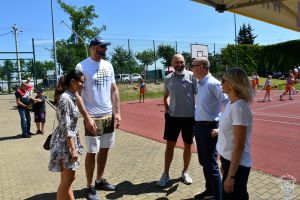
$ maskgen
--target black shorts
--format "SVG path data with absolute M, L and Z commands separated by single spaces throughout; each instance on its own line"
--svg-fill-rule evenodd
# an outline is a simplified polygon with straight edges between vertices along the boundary
M 46 121 L 46 112 L 35 112 L 34 115 L 34 122 L 40 122 L 45 123 Z
M 194 133 L 193 131 L 194 121 L 194 117 L 173 117 L 171 116 L 167 113 L 165 113 L 165 123 L 164 138 L 165 140 L 170 141 L 177 142 L 178 137 L 181 130 L 181 133 L 183 140 L 186 144 L 192 144 L 193 142 Z

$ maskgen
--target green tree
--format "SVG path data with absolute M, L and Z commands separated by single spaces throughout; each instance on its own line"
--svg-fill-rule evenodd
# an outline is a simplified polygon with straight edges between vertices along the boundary
M 240 44 L 242 45 L 238 45 L 238 50 L 239 54 L 238 55 L 239 63 L 239 67 L 243 68 L 247 73 L 249 75 L 253 73 L 255 71 L 260 71 L 262 66 L 261 63 L 261 58 L 262 60 L 261 54 L 261 50 L 262 50 L 261 46 L 257 45 L 252 45 Z M 235 45 L 227 45 L 227 47 L 221 50 L 221 63 L 225 68 L 227 67 L 231 67 L 236 66 L 235 47 L 236 49 Z
M 99 35 L 102 31 L 106 30 L 106 26 L 102 26 L 100 29 L 94 26 L 93 25 L 93 20 L 99 16 L 95 12 L 95 8 L 93 5 L 89 6 L 85 6 L 78 8 L 74 6 L 69 5 L 65 3 L 61 0 L 58 0 L 60 7 L 67 13 L 72 24 L 71 27 L 83 40 L 83 42 L 73 31 L 70 37 L 66 40 L 61 40 L 56 42 L 57 48 L 57 60 L 60 64 L 65 72 L 71 69 L 74 69 L 77 63 L 86 58 L 86 43 L 85 41 L 95 37 Z
M 4 67 L 2 66 L 0 66 L 0 79 L 2 79 L 3 81 L 4 77 L 4 69 L 3 71 Z
M 157 53 L 158 57 L 163 59 L 162 64 L 166 67 L 167 67 L 171 66 L 172 56 L 173 58 L 174 54 L 176 54 L 175 48 L 170 45 L 159 45 L 158 48 Z
M 8 83 L 8 91 L 10 92 L 11 90 L 11 86 L 10 81 L 11 81 L 13 77 L 13 73 L 17 72 L 16 71 L 16 69 L 13 62 L 10 60 L 4 60 L 3 66 L 1 66 L 0 71 L 0 75 L 1 79 L 6 80 Z
M 30 65 L 33 65 L 28 63 L 30 62 L 26 62 L 25 60 L 21 59 L 20 58 L 20 63 L 21 71 L 22 79 L 24 80 L 28 78 L 29 77 L 33 77 L 33 72 L 34 72 L 30 67 Z
M 140 67 L 135 59 L 133 54 L 132 52 L 127 50 L 122 47 L 118 46 L 119 47 L 114 48 L 114 52 L 113 50 L 112 55 L 111 62 L 114 68 L 115 74 L 121 74 L 128 73 L 130 74 L 135 73 L 139 73 L 143 70 L 142 67 Z
M 58 0 L 58 3 L 63 10 L 68 14 L 69 14 L 69 18 L 72 23 L 71 28 L 80 36 L 85 40 L 86 39 L 90 39 L 99 35 L 102 31 L 106 30 L 106 26 L 102 26 L 100 29 L 96 27 L 91 27 L 93 24 L 93 20 L 99 16 L 95 13 L 95 8 L 93 5 L 87 6 L 85 6 L 78 8 L 76 6 L 72 6 L 65 3 L 60 0 Z M 76 44 L 77 39 L 78 39 L 78 43 L 84 43 L 83 41 L 77 38 L 77 36 L 73 32 L 69 40 Z
M 190 53 L 186 52 L 182 52 L 182 54 L 185 60 L 185 64 L 188 68 L 191 67 L 192 63 L 192 58 Z
M 33 76 L 34 74 L 35 76 L 35 78 L 39 79 L 43 78 L 44 74 L 45 76 L 48 70 L 53 70 L 54 62 L 52 61 L 46 61 L 42 62 L 40 61 L 36 61 L 34 66 L 33 66 L 31 61 L 27 61 L 29 62 L 26 62 L 26 66 L 27 65 L 30 72 L 32 72 Z M 35 71 L 35 74 L 34 73 Z
M 13 77 L 13 73 L 16 72 L 16 68 L 14 67 L 14 63 L 10 60 L 4 60 L 3 66 L 1 68 L 1 73 L 0 75 L 2 79 L 9 81 L 11 81 Z
M 208 58 L 210 62 L 210 72 L 216 74 L 214 75 L 218 77 L 222 76 L 222 75 L 224 71 L 224 66 L 222 65 L 221 54 L 215 53 L 217 54 L 213 54 L 209 53 L 208 56 Z
M 260 76 L 265 76 L 274 72 L 286 72 L 291 69 L 297 64 L 299 63 L 300 51 L 300 40 L 292 40 L 286 42 L 264 46 L 260 45 L 248 45 L 244 44 L 238 45 L 238 52 L 239 66 L 244 69 L 250 76 L 254 71 L 258 72 Z M 223 68 L 235 66 L 235 45 L 228 45 L 223 49 L 221 51 L 221 56 L 220 67 Z
M 287 72 L 287 71 L 292 69 L 295 65 L 300 63 L 299 61 L 300 53 L 300 40 L 293 40 L 284 42 L 281 43 L 264 46 L 262 46 L 261 56 L 262 58 L 263 63 L 261 65 L 265 70 L 266 72 L 275 71 Z
M 151 49 L 147 49 L 149 50 L 145 50 L 141 52 L 139 52 L 136 54 L 136 58 L 141 62 L 143 66 L 145 71 L 148 71 L 148 66 L 153 64 L 155 60 L 156 60 L 154 56 L 155 52 Z M 146 74 L 145 72 L 144 74 Z
M 254 44 L 254 41 L 257 36 L 254 36 L 253 31 L 255 30 L 253 29 L 252 28 L 250 24 L 247 25 L 247 27 L 244 23 L 240 28 L 237 38 L 238 42 L 238 44 Z

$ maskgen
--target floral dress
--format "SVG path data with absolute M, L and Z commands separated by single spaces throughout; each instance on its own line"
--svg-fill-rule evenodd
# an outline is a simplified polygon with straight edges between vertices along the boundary
M 64 161 L 63 162 L 63 167 L 67 169 L 74 170 L 78 169 L 80 164 L 78 159 L 75 163 L 70 163 L 71 157 L 69 147 L 66 138 L 71 136 L 74 140 L 76 150 L 78 154 L 82 154 L 83 147 L 80 142 L 79 135 L 79 130 L 77 126 L 77 121 L 80 114 L 78 108 L 76 104 L 76 96 L 69 91 L 65 91 L 60 97 L 56 111 L 57 118 L 59 123 L 52 136 L 50 144 L 50 154 L 49 171 L 57 172 L 61 172 L 60 160 Z

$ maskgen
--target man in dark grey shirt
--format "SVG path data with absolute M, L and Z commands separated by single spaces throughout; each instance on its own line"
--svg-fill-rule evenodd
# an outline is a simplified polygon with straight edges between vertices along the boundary
M 193 130 L 194 118 L 195 106 L 194 97 L 196 92 L 196 88 L 197 82 L 192 72 L 185 69 L 185 64 L 184 57 L 180 54 L 175 54 L 172 59 L 172 64 L 175 70 L 165 78 L 164 89 L 165 120 L 165 124 L 164 139 L 167 141 L 165 153 L 165 161 L 164 172 L 161 177 L 157 184 L 157 185 L 162 187 L 166 185 L 170 180 L 169 169 L 173 158 L 174 150 L 180 131 L 184 142 L 184 150 L 183 154 L 184 162 L 184 166 L 181 177 L 183 183 L 188 184 L 192 184 L 192 179 L 187 171 L 188 169 L 191 157 L 191 146 L 193 142 Z

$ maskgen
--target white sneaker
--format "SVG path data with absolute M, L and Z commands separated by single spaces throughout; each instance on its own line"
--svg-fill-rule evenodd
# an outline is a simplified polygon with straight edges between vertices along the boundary
M 156 185 L 162 187 L 163 187 L 170 181 L 170 177 L 168 173 L 163 173 L 159 181 L 157 181 Z
M 183 183 L 189 185 L 193 183 L 191 182 L 193 182 L 191 177 L 188 171 L 183 171 L 182 174 L 181 178 Z

